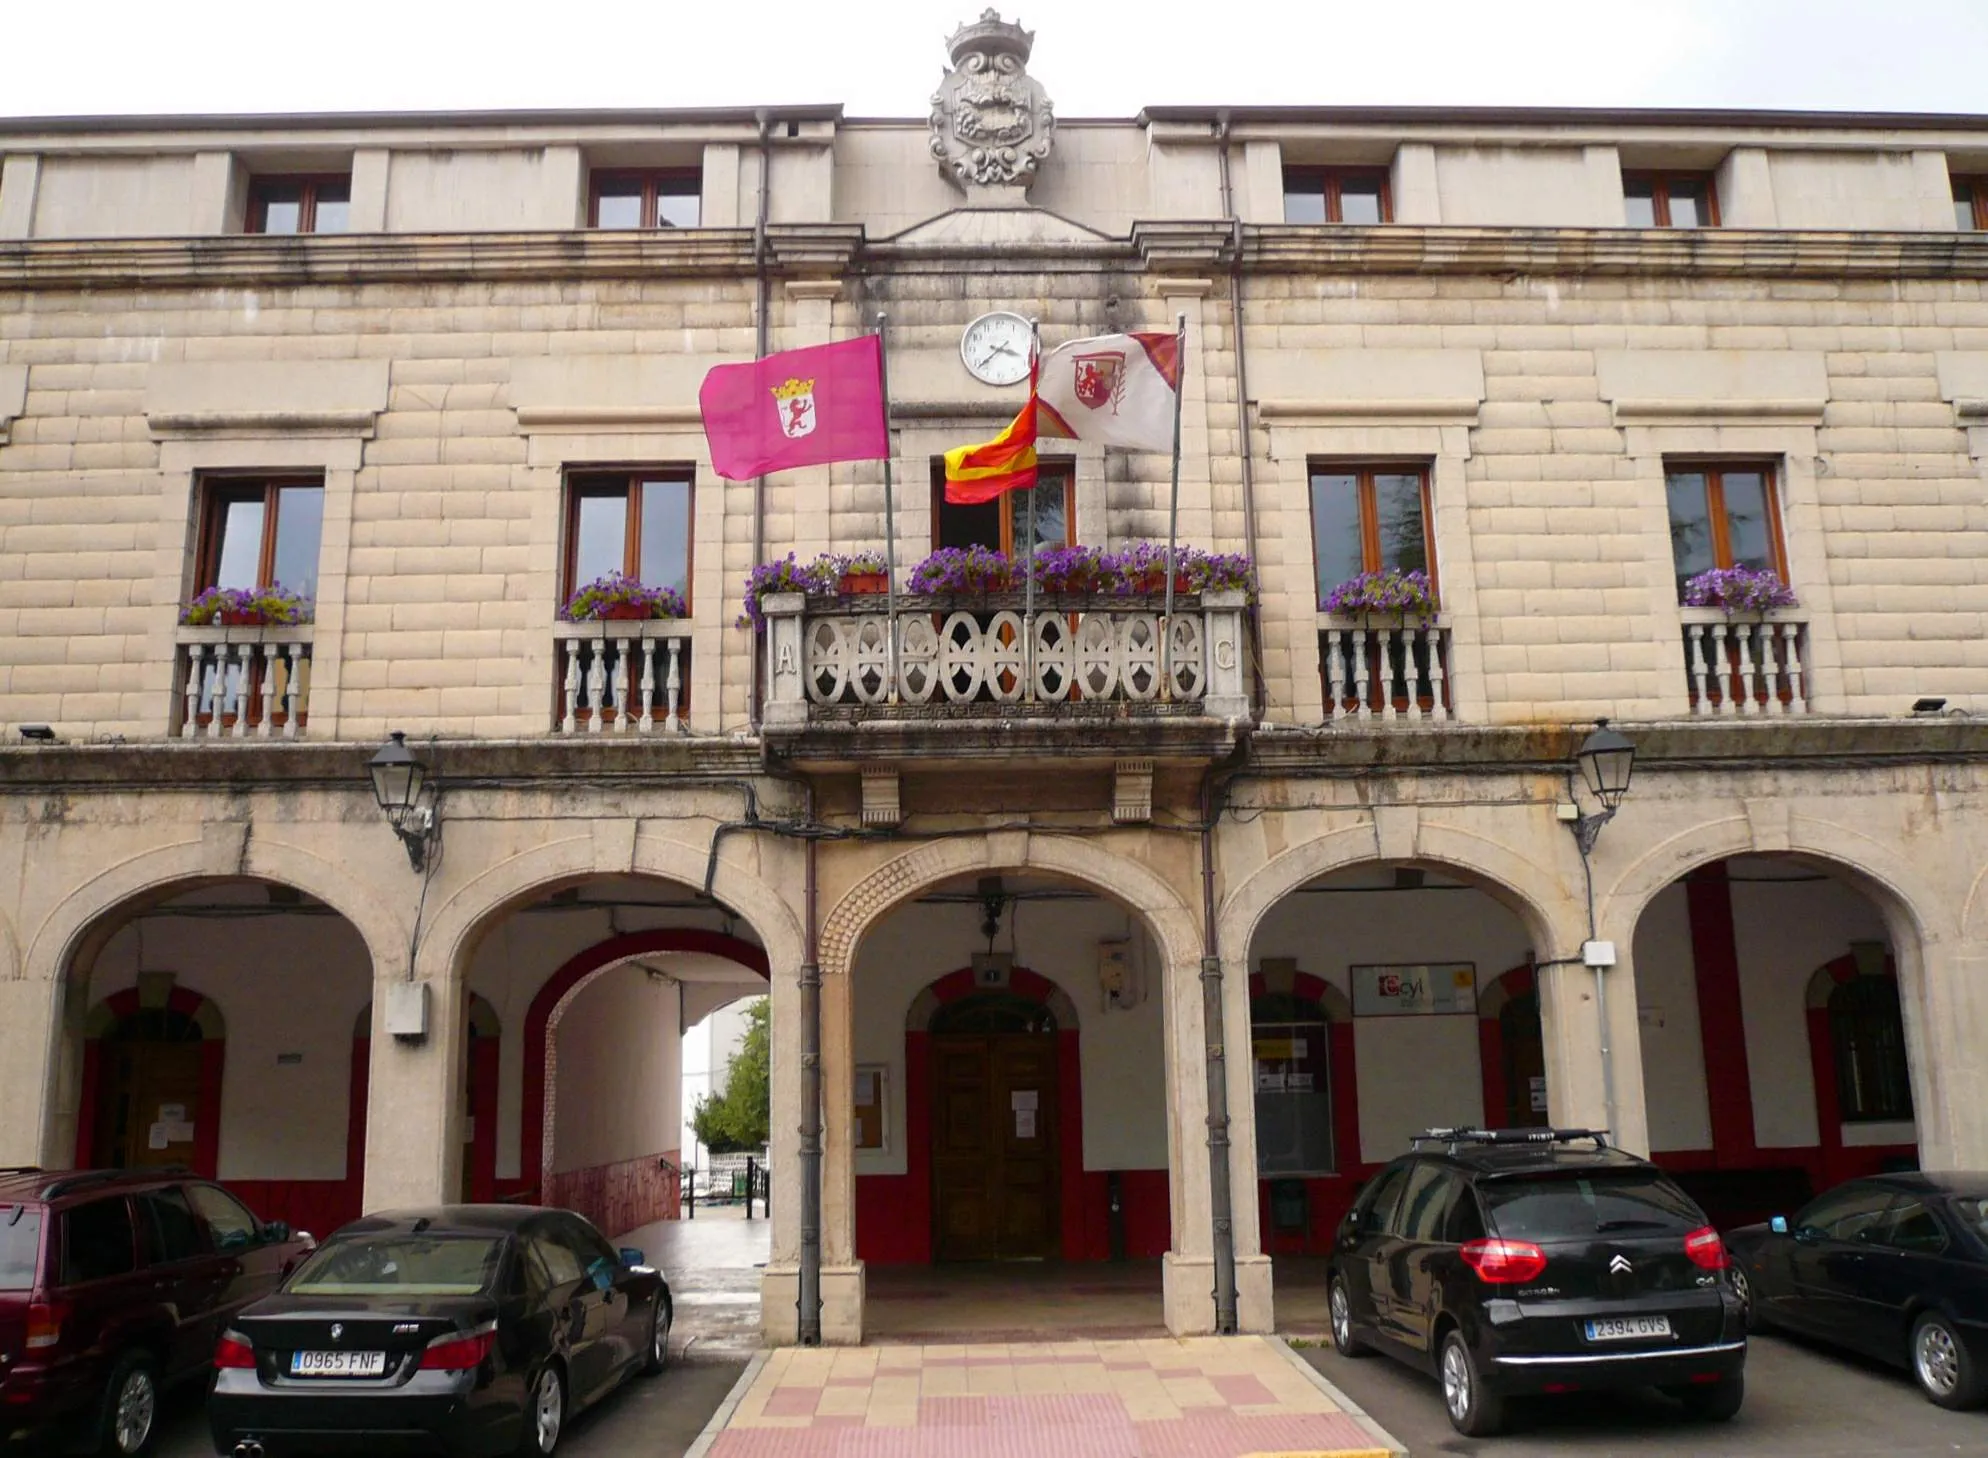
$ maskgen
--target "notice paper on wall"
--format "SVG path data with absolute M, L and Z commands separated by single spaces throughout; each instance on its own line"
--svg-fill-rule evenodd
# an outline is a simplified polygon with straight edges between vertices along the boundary
M 1011 1108 L 1015 1111 L 1036 1111 L 1039 1107 L 1039 1090 L 1013 1090 L 1011 1094 Z
M 151 1150 L 164 1150 L 168 1147 L 167 1126 L 162 1122 L 154 1122 L 149 1127 L 147 1133 L 147 1148 Z
M 1022 1139 L 1032 1139 L 1036 1137 L 1037 1111 L 1032 1108 L 1015 1110 L 1015 1129 L 1016 1137 Z

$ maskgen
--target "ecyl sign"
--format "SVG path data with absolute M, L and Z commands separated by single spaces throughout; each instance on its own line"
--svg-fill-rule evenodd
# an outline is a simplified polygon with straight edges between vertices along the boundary
M 1385 1016 L 1474 1013 L 1477 1009 L 1473 963 L 1350 967 L 1355 1016 Z

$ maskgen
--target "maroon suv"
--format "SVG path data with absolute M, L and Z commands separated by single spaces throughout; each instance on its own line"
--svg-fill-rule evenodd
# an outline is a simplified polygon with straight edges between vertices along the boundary
M 58 1172 L 0 1169 L 0 1441 L 60 1430 L 76 1447 L 134 1458 L 152 1439 L 160 1389 L 177 1381 L 206 1374 L 219 1333 L 239 1309 L 272 1291 L 315 1243 L 278 1222 L 263 1223 L 227 1190 L 175 1170 Z

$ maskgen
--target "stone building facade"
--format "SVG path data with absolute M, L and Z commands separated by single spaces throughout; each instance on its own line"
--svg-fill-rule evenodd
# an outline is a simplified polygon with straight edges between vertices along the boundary
M 676 1131 L 674 1037 L 713 1005 L 771 986 L 775 1224 L 763 1319 L 772 1339 L 860 1337 L 869 1269 L 961 1257 L 1159 1258 L 1170 1329 L 1270 1328 L 1276 1256 L 1322 1249 L 1358 1181 L 1431 1123 L 1605 1125 L 1732 1215 L 1888 1162 L 1988 1166 L 1988 910 L 1980 711 L 1988 707 L 1988 118 L 1156 107 L 1129 121 L 1056 118 L 1053 48 L 987 19 L 960 32 L 930 119 L 858 120 L 833 109 L 0 123 L 0 724 L 0 1161 L 182 1158 L 276 1213 L 316 1221 L 457 1195 L 567 1199 L 611 1224 L 664 1210 Z M 930 485 L 939 452 L 993 434 L 1022 399 L 971 374 L 961 330 L 993 310 L 1037 320 L 1045 342 L 1185 322 L 1180 541 L 1254 559 L 1256 592 L 1155 601 L 901 601 L 772 597 L 742 626 L 747 572 L 785 554 L 894 550 L 899 578 L 940 542 L 1013 543 L 1022 519 L 948 511 Z M 712 475 L 696 394 L 711 365 L 873 330 L 887 319 L 895 543 L 887 542 L 882 462 L 728 482 Z M 1166 536 L 1168 459 L 1048 445 L 1038 538 L 1114 548 Z M 366 761 L 392 730 L 425 762 L 436 829 L 412 871 L 374 801 Z M 560 611 L 591 563 L 653 569 L 687 618 L 574 625 Z M 1585 857 L 1568 826 L 1597 808 L 1571 767 L 1592 720 L 1607 716 L 1639 750 L 1631 792 Z M 186 627 L 182 608 L 211 586 L 267 586 L 287 571 L 314 603 L 306 625 Z M 1428 617 L 1325 613 L 1322 597 L 1354 571 L 1425 568 L 1439 599 Z M 1738 564 L 1776 574 L 1795 604 L 1738 615 L 1680 605 L 1682 577 Z

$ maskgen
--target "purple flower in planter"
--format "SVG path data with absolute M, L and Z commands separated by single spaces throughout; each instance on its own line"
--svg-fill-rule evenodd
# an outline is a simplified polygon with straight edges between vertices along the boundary
M 969 548 L 941 548 L 913 569 L 908 580 L 908 591 L 918 594 L 937 594 L 982 593 L 1008 590 L 1015 585 L 1015 566 L 1004 553 L 977 545 Z
M 671 588 L 650 586 L 619 572 L 611 572 L 589 582 L 571 596 L 563 608 L 562 617 L 572 621 L 591 621 L 611 616 L 620 617 L 638 616 L 655 619 L 680 619 L 689 616 L 684 598 Z
M 1240 590 L 1253 597 L 1256 589 L 1252 562 L 1245 553 L 1212 553 L 1190 548 L 1190 554 L 1179 568 L 1187 576 L 1189 589 L 1196 592 Z
M 759 604 L 764 596 L 791 593 L 822 595 L 836 592 L 841 572 L 838 559 L 824 555 L 805 565 L 797 563 L 795 553 L 789 552 L 782 558 L 759 564 L 748 575 L 745 594 L 746 613 L 738 620 L 738 626 L 760 626 L 763 622 Z
M 314 599 L 275 583 L 265 588 L 208 588 L 183 607 L 181 623 L 188 626 L 211 626 L 235 623 L 291 626 L 311 623 L 314 619 Z
M 1685 606 L 1720 609 L 1729 616 L 1742 612 L 1763 614 L 1775 608 L 1791 608 L 1799 605 L 1797 596 L 1774 571 L 1735 566 L 1698 573 L 1686 582 L 1683 600 Z
M 1105 555 L 1096 547 L 1065 546 L 1038 550 L 1030 563 L 1037 589 L 1042 592 L 1075 595 L 1094 595 L 1104 590 L 1110 576 Z
M 1361 573 L 1338 584 L 1321 603 L 1322 610 L 1330 614 L 1354 616 L 1379 613 L 1397 615 L 1426 617 L 1435 613 L 1437 608 L 1432 585 L 1426 572 L 1419 570 L 1404 572 L 1397 569 Z

